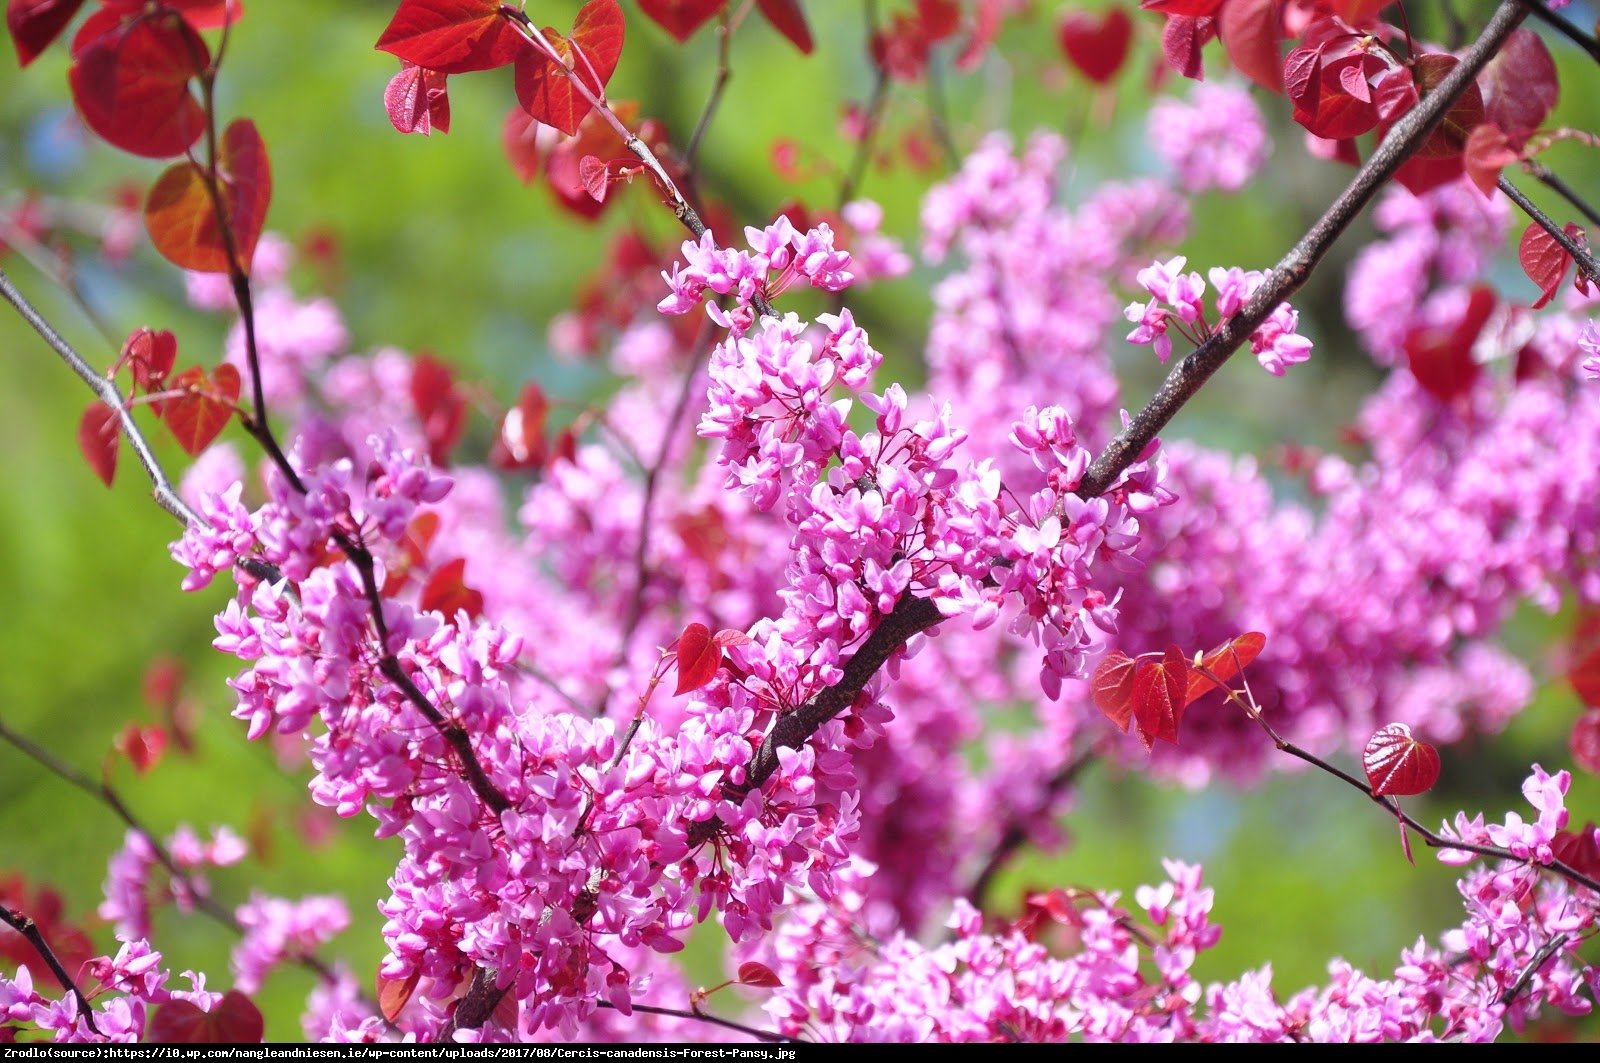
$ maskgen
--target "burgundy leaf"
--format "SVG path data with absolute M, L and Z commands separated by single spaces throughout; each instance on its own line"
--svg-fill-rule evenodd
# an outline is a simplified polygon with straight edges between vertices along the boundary
M 1439 756 L 1434 746 L 1413 738 L 1408 724 L 1394 723 L 1386 726 L 1374 734 L 1363 751 L 1363 766 L 1374 796 L 1407 796 L 1425 792 L 1436 783 L 1440 770 Z

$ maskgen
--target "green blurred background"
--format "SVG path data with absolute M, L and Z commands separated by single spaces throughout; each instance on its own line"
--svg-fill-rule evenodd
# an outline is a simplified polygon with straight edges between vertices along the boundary
M 0 718 L 93 777 L 125 723 L 155 721 L 139 690 L 152 658 L 179 658 L 202 710 L 196 757 L 169 756 L 144 779 L 118 765 L 111 776 L 143 821 L 163 837 L 178 824 L 231 825 L 263 847 L 244 865 L 211 874 L 216 897 L 232 905 L 256 888 L 289 896 L 333 892 L 348 898 L 355 924 L 332 948 L 366 981 L 382 953 L 376 907 L 398 847 L 371 839 L 368 819 L 337 823 L 317 848 L 303 842 L 304 777 L 287 774 L 228 717 L 231 662 L 208 648 L 225 589 L 185 596 L 165 548 L 175 531 L 125 457 L 115 489 L 107 491 L 78 458 L 73 434 L 87 394 L 11 312 L 0 313 L 0 451 L 6 459 L 0 526 Z M 395 0 L 254 0 L 231 40 L 219 91 L 222 114 L 253 118 L 270 148 L 275 187 L 268 227 L 297 240 L 331 234 L 343 260 L 335 293 L 359 350 L 385 345 L 434 350 L 507 401 L 531 377 L 555 395 L 592 395 L 602 376 L 549 359 L 544 330 L 605 252 L 602 236 L 630 223 L 667 236 L 672 220 L 636 188 L 595 228 L 572 221 L 541 187 L 523 188 L 500 153 L 500 124 L 512 97 L 506 71 L 451 79 L 453 133 L 424 140 L 392 131 L 381 98 L 395 60 L 372 49 Z M 1204 978 L 1228 978 L 1270 960 L 1283 995 L 1317 979 L 1335 954 L 1376 972 L 1391 970 L 1400 949 L 1459 920 L 1452 873 L 1423 852 L 1414 869 L 1402 858 L 1394 824 L 1328 779 L 1300 773 L 1251 791 L 1173 792 L 1132 773 L 1094 768 L 1068 825 L 1077 844 L 1062 858 L 1023 858 L 997 884 L 1002 897 L 1022 886 L 1073 883 L 1126 890 L 1162 878 L 1161 856 L 1205 861 L 1225 936 L 1199 966 Z M 812 1 L 817 53 L 806 59 L 755 16 L 734 37 L 728 97 L 703 149 L 703 185 L 755 223 L 791 197 L 833 208 L 849 150 L 838 133 L 843 106 L 867 101 L 873 82 L 864 54 L 862 4 Z M 1077 137 L 1067 197 L 1079 197 L 1105 177 L 1155 172 L 1141 139 L 1159 20 L 1138 15 L 1135 53 L 1113 97 L 1098 97 L 1066 67 L 1055 45 L 1056 5 L 1040 4 L 1005 28 L 998 52 L 973 73 L 954 73 L 941 55 L 940 88 L 954 140 L 968 148 L 984 130 L 1050 128 Z M 1339 278 L 1368 227 L 1361 221 L 1299 298 L 1318 356 L 1280 382 L 1241 362 L 1185 412 L 1175 431 L 1234 449 L 1264 451 L 1284 442 L 1330 447 L 1376 376 L 1339 324 Z M 89 142 L 73 123 L 60 46 L 20 74 L 8 49 L 0 69 L 0 208 L 29 190 L 92 206 L 129 180 L 147 187 L 161 167 Z M 0 868 L 59 888 L 72 916 L 92 914 L 121 829 L 108 810 L 0 745 Z M 1187 249 L 1195 264 L 1269 265 L 1336 194 L 1347 172 L 1306 158 L 1280 100 L 1265 100 L 1278 148 L 1265 175 L 1240 195 L 1201 197 Z M 1546 679 L 1534 707 L 1502 738 L 1448 753 L 1443 788 L 1416 811 L 1433 823 L 1459 806 L 1499 815 L 1523 803 L 1517 788 L 1530 762 L 1566 767 L 1565 737 L 1578 705 L 1560 679 Z M 84 290 L 116 336 L 142 324 L 178 332 L 181 359 L 215 362 L 224 325 L 184 307 L 179 276 L 145 247 L 116 272 L 97 265 L 87 239 L 76 246 Z M 610 96 L 641 101 L 685 143 L 709 88 L 717 46 L 709 27 L 680 47 L 624 0 L 629 38 Z M 915 380 L 932 273 L 873 288 L 851 304 L 906 378 Z M 181 969 L 205 970 L 225 989 L 230 936 L 211 922 L 164 912 L 154 942 Z M 116 351 L 57 288 L 12 253 L 0 263 L 92 362 L 108 366 Z M 871 169 L 860 191 L 886 206 L 886 229 L 914 246 L 918 198 L 945 169 Z M 295 1039 L 309 977 L 287 970 L 260 995 L 271 1039 Z M 1524 616 L 1509 638 L 1541 677 L 1558 676 L 1561 618 Z M 927 123 L 925 87 L 895 85 L 889 95 L 884 146 Z M 770 152 L 779 137 L 796 142 L 817 173 L 799 184 L 774 176 Z M 1154 388 L 1160 368 L 1130 347 L 1123 377 L 1130 405 Z M 1598 94 L 1569 88 L 1558 119 L 1595 129 Z M 1572 48 L 1551 41 L 1568 87 L 1594 82 Z M 715 933 L 690 951 L 697 980 L 716 981 Z M 568 26 L 575 2 L 533 6 L 536 22 Z M 1562 146 L 1548 160 L 1581 176 L 1588 156 Z M 1593 809 L 1598 788 L 1580 778 L 1572 806 Z M 1509 291 L 1529 295 L 1509 256 L 1502 277 Z M 171 469 L 184 467 L 174 447 L 162 446 Z

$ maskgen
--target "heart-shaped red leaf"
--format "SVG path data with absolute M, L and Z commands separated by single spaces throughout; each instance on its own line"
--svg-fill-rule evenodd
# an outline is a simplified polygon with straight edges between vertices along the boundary
M 158 1006 L 145 1028 L 145 1042 L 152 1043 L 223 1044 L 255 1044 L 261 1042 L 264 1031 L 264 1022 L 258 1008 L 248 997 L 236 990 L 230 990 L 208 1013 L 189 1001 L 171 1000 Z
M 1160 659 L 1151 659 L 1151 655 L 1141 657 L 1135 670 L 1130 699 L 1133 705 L 1134 719 L 1139 738 L 1148 752 L 1157 738 L 1176 744 L 1178 727 L 1185 704 L 1188 687 L 1188 662 L 1177 645 L 1170 645 Z
M 165 401 L 163 417 L 168 427 L 186 453 L 195 457 L 208 446 L 226 425 L 236 411 L 241 381 L 238 371 L 231 363 L 222 363 L 208 375 L 198 367 L 193 367 L 178 374 L 169 384 L 169 390 L 185 392 L 181 396 Z
M 783 985 L 782 981 L 770 968 L 763 964 L 755 961 L 748 961 L 741 964 L 738 971 L 738 982 L 744 985 L 760 988 L 778 988 Z
M 679 679 L 675 694 L 680 695 L 703 686 L 712 679 L 721 663 L 722 647 L 714 640 L 710 631 L 704 624 L 693 622 L 685 627 L 677 643 L 677 664 Z
M 419 133 L 427 137 L 435 127 L 442 133 L 449 132 L 450 110 L 446 74 L 407 63 L 389 83 L 384 94 L 385 108 L 392 125 L 401 133 Z
M 421 612 L 439 612 L 448 619 L 454 619 L 458 612 L 466 612 L 469 617 L 474 619 L 482 615 L 484 602 L 482 594 L 464 583 L 465 558 L 459 558 L 443 564 L 432 574 L 419 595 L 418 608 Z
M 798 0 L 756 0 L 757 6 L 769 23 L 793 44 L 801 53 L 809 55 L 813 49 L 813 40 L 806 20 Z
M 1279 43 L 1282 36 L 1280 0 L 1230 0 L 1221 8 L 1218 18 L 1218 34 L 1234 67 L 1261 86 L 1275 92 L 1283 92 L 1283 62 Z
M 1471 130 L 1485 120 L 1485 109 L 1482 94 L 1475 81 L 1469 83 L 1464 91 L 1450 106 L 1435 129 L 1418 150 L 1418 158 L 1452 158 L 1461 154 Z M 1417 57 L 1415 76 L 1419 92 L 1424 96 L 1435 89 L 1460 62 L 1456 56 L 1440 53 L 1425 53 Z
M 1481 193 L 1487 197 L 1494 195 L 1503 168 L 1519 159 L 1518 153 L 1511 148 L 1509 139 L 1499 127 L 1490 121 L 1475 127 L 1467 138 L 1463 153 L 1463 165 L 1468 176 Z
M 26 67 L 60 34 L 82 5 L 83 0 L 8 0 L 6 16 L 7 26 L 17 52 L 20 66 Z
M 1218 686 L 1218 682 L 1225 684 L 1257 657 L 1264 647 L 1265 635 L 1258 632 L 1248 632 L 1232 638 L 1203 656 L 1198 667 L 1190 668 L 1185 706 Z
M 1216 36 L 1216 20 L 1211 17 L 1193 17 L 1181 15 L 1171 15 L 1163 28 L 1162 41 L 1163 53 L 1170 67 L 1184 77 L 1196 80 L 1204 80 L 1203 46 Z
M 120 417 L 118 411 L 98 401 L 89 406 L 81 417 L 77 435 L 77 441 L 81 452 L 97 476 L 110 488 L 113 482 L 120 440 Z
M 1133 713 L 1132 693 L 1136 661 L 1118 649 L 1107 655 L 1096 668 L 1091 677 L 1091 692 L 1094 703 L 1121 730 L 1126 732 Z
M 547 28 L 543 34 L 559 54 L 571 73 L 559 69 L 552 59 L 533 47 L 517 55 L 514 87 L 520 103 L 531 116 L 572 136 L 593 105 L 574 87 L 573 78 L 580 78 L 593 96 L 600 99 L 618 62 L 624 41 L 624 19 L 617 0 L 590 0 L 579 11 L 569 38 Z
M 1363 766 L 1374 796 L 1405 796 L 1423 793 L 1436 784 L 1440 771 L 1440 758 L 1434 746 L 1413 737 L 1408 724 L 1395 723 L 1386 726 L 1374 734 L 1365 746 L 1362 758 Z
M 1541 36 L 1525 27 L 1513 31 L 1476 80 L 1485 95 L 1486 117 L 1504 131 L 1513 146 L 1520 149 L 1530 135 L 1540 127 L 1557 104 L 1559 97 L 1559 81 L 1555 64 Z
M 375 46 L 417 66 L 451 74 L 498 68 L 512 62 L 529 44 L 513 23 L 501 10 L 500 0 L 403 0 Z
M 394 979 L 388 978 L 379 973 L 376 980 L 377 996 L 380 1012 L 387 1021 L 393 1024 L 409 1001 L 420 979 L 420 970 L 415 970 L 405 979 Z
M 1059 42 L 1066 57 L 1087 79 L 1098 85 L 1109 84 L 1123 66 L 1128 54 L 1132 33 L 1132 21 L 1122 7 L 1113 7 L 1098 17 L 1086 11 L 1072 11 L 1063 18 L 1059 27 Z
M 189 88 L 189 81 L 203 72 L 210 63 L 209 51 L 200 36 L 176 13 L 148 15 L 123 23 L 104 10 L 86 22 L 74 45 L 74 61 L 69 76 L 74 101 L 87 126 L 110 144 L 142 157 L 163 158 L 182 154 L 199 139 L 205 127 L 205 112 Z
M 153 244 L 162 255 L 183 268 L 201 272 L 231 272 L 228 242 L 224 237 L 202 168 L 185 160 L 168 168 L 152 188 L 145 203 L 144 218 Z M 229 124 L 220 141 L 218 172 L 223 210 L 240 267 L 248 273 L 263 226 L 271 195 L 271 175 L 265 146 L 252 121 L 241 119 Z
M 1535 309 L 1541 309 L 1553 299 L 1573 261 L 1571 256 L 1538 222 L 1530 222 L 1519 240 L 1518 259 L 1525 273 L 1541 290 L 1541 297 L 1531 305 Z M 1584 234 L 1575 224 L 1569 223 L 1562 228 L 1568 236 L 1581 242 Z
M 1493 290 L 1484 285 L 1472 289 L 1467 307 L 1454 325 L 1426 326 L 1415 328 L 1406 337 L 1403 343 L 1411 372 L 1421 386 L 1441 401 L 1448 402 L 1468 393 L 1481 374 L 1481 367 L 1472 354 L 1474 344 L 1495 308 L 1496 298 Z
M 1587 821 L 1581 829 L 1558 832 L 1552 840 L 1551 845 L 1555 857 L 1568 866 L 1592 878 L 1600 877 L 1600 839 L 1597 839 L 1594 821 Z
M 130 368 L 137 387 L 146 392 L 160 391 L 164 386 L 166 378 L 175 364 L 177 349 L 177 340 L 173 333 L 167 330 L 157 331 L 142 327 L 133 331 L 124 342 L 119 360 L 119 366 L 125 364 Z
M 639 7 L 644 14 L 661 26 L 679 42 L 685 41 L 725 6 L 726 0 L 639 0 Z

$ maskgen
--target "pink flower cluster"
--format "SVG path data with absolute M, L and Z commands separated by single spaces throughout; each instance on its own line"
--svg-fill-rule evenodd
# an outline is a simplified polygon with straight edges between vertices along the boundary
M 834 249 L 834 233 L 825 222 L 802 234 L 783 216 L 764 229 L 746 228 L 749 252 L 719 248 L 711 231 L 704 232 L 698 242 L 684 242 L 683 251 L 687 265 L 662 274 L 672 292 L 657 305 L 662 313 L 683 314 L 699 303 L 706 291 L 735 296 L 745 312 L 731 316 L 713 302 L 706 307 L 714 322 L 737 333 L 750 326 L 749 306 L 761 298 L 772 300 L 802 277 L 812 286 L 831 293 L 843 290 L 853 282 L 849 254 Z
M 1192 194 L 1212 188 L 1234 193 L 1246 185 L 1269 156 L 1273 147 L 1262 115 L 1247 89 L 1234 85 L 1203 82 L 1193 84 L 1187 101 L 1165 96 L 1152 105 L 1146 121 L 1146 136 L 1159 157 L 1177 174 L 1181 187 Z
M 1172 352 L 1172 340 L 1168 330 L 1171 325 L 1198 347 L 1210 336 L 1213 327 L 1207 316 L 1203 297 L 1207 286 L 1197 272 L 1182 273 L 1187 258 L 1180 256 L 1164 262 L 1158 261 L 1138 273 L 1137 281 L 1152 297 L 1146 304 L 1131 303 L 1124 312 L 1125 318 L 1137 326 L 1127 337 L 1129 342 L 1152 345 L 1159 360 L 1166 363 Z M 1280 303 L 1250 335 L 1251 350 L 1262 367 L 1275 376 L 1283 376 L 1288 366 L 1309 360 L 1312 342 L 1298 334 L 1299 314 L 1286 303 Z M 1236 268 L 1213 268 L 1208 273 L 1215 295 L 1217 320 L 1225 320 L 1238 311 L 1266 278 L 1260 271 L 1246 271 Z

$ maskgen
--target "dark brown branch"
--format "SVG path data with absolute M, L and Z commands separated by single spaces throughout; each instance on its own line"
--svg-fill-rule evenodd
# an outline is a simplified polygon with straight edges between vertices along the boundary
M 1566 945 L 1570 937 L 1565 932 L 1554 936 L 1539 949 L 1520 973 L 1517 979 L 1502 993 L 1497 1002 L 1503 1007 L 1508 1007 L 1523 990 L 1527 987 L 1538 970 Z
M 1416 151 L 1448 109 L 1525 17 L 1524 0 L 1504 0 L 1482 34 L 1440 84 L 1396 123 L 1376 151 L 1317 222 L 1280 261 L 1240 311 L 1221 324 L 1206 342 L 1177 364 L 1155 395 L 1092 464 L 1077 493 L 1089 498 L 1104 492 L 1267 317 L 1305 283 L 1322 257 L 1402 164 Z
M 1536 17 L 1579 46 L 1598 62 L 1600 62 L 1600 42 L 1595 36 L 1586 33 L 1565 18 L 1555 13 L 1540 0 L 1520 0 L 1524 7 Z
M 1526 160 L 1521 164 L 1526 171 L 1562 197 L 1585 217 L 1592 225 L 1600 226 L 1600 212 L 1558 175 L 1547 167 L 1535 160 Z
M 102 1035 L 95 1022 L 90 1002 L 64 967 L 33 919 L 19 911 L 0 905 L 0 921 L 9 926 L 29 942 L 48 966 L 60 985 L 64 987 L 75 999 L 80 1013 L 88 1029 L 97 1036 Z
M 1502 173 L 1496 186 L 1572 257 L 1578 268 L 1591 282 L 1600 283 L 1600 265 L 1588 251 L 1575 240 L 1559 225 L 1539 208 Z
M 702 1022 L 746 1034 L 752 1038 L 767 1043 L 809 1043 L 802 1038 L 792 1037 L 742 1024 L 707 1013 L 638 1003 L 630 1005 L 632 1011 Z M 601 1000 L 597 1001 L 598 1007 L 617 1010 L 609 1001 Z

